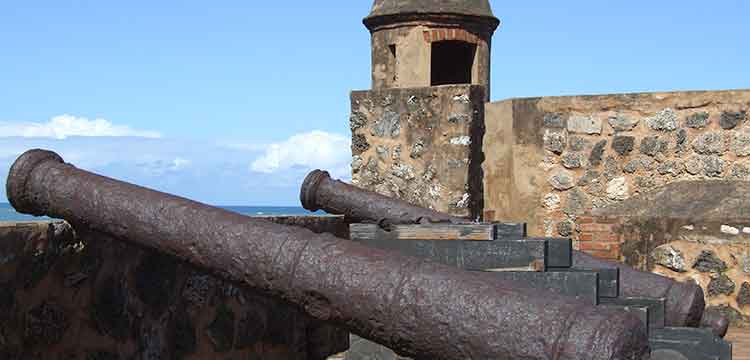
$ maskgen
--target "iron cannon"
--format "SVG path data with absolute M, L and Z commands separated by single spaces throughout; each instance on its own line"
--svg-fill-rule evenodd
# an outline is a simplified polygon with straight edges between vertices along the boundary
M 436 263 L 368 247 L 328 234 L 316 234 L 306 229 L 276 224 L 94 174 L 65 163 L 58 154 L 43 150 L 31 150 L 19 157 L 11 168 L 7 182 L 7 197 L 19 212 L 65 219 L 75 227 L 85 227 L 168 254 L 296 305 L 314 318 L 340 325 L 358 335 L 375 341 L 416 359 L 647 359 L 649 352 L 646 330 L 639 319 L 627 312 L 588 306 L 565 297 L 548 294 L 484 273 L 472 273 Z
M 309 210 L 323 210 L 332 214 L 345 215 L 355 221 L 367 221 L 382 224 L 393 224 L 416 223 L 423 221 L 461 223 L 469 220 L 423 208 L 398 199 L 390 198 L 331 178 L 328 172 L 316 170 L 309 173 L 301 187 L 300 198 L 304 207 Z M 621 296 L 632 297 L 666 298 L 665 322 L 667 326 L 696 326 L 700 324 L 705 305 L 703 289 L 694 283 L 681 283 L 655 274 L 639 271 L 620 263 L 598 259 L 583 252 L 573 251 L 572 268 L 585 269 L 619 268 L 620 276 Z M 726 334 L 726 324 L 719 321 L 703 322 L 709 325 L 716 323 Z

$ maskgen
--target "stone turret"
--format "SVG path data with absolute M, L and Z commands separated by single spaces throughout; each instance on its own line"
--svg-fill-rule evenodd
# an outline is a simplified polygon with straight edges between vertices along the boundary
M 491 37 L 500 22 L 493 14 L 488 0 L 375 0 L 370 15 L 363 20 L 372 35 L 372 69 L 373 89 L 418 87 L 454 84 L 472 84 L 486 86 L 489 99 Z

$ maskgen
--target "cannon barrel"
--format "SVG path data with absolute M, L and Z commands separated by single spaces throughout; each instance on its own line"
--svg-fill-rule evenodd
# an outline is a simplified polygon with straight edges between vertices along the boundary
M 308 175 L 301 188 L 301 197 L 304 208 L 311 210 L 322 209 L 329 213 L 349 216 L 357 220 L 384 223 L 415 223 L 423 213 L 432 219 L 443 219 L 454 222 L 459 222 L 458 218 L 413 205 L 405 201 L 386 197 L 330 178 L 328 172 L 316 170 Z M 659 275 L 636 270 L 626 265 L 610 261 L 601 260 L 580 251 L 573 251 L 573 268 L 585 269 L 608 268 L 616 267 L 620 269 L 620 295 L 628 297 L 649 297 L 666 299 L 665 320 L 667 326 L 698 326 L 705 307 L 704 293 L 701 287 L 692 283 L 681 283 Z
M 346 183 L 331 179 L 328 172 L 318 170 L 314 170 L 307 175 L 301 187 L 300 199 L 303 207 L 308 210 L 315 211 L 322 209 L 333 214 L 343 214 L 354 221 L 370 221 L 382 224 L 405 224 L 442 222 L 459 223 L 471 222 L 464 218 L 454 216 L 421 207 L 414 206 L 405 202 L 373 192 L 365 191 Z
M 392 348 L 403 355 L 421 359 L 646 359 L 649 347 L 643 324 L 630 313 L 587 306 L 569 299 L 538 292 L 518 284 L 497 279 L 490 274 L 468 272 L 431 262 L 371 248 L 327 234 L 316 234 L 306 229 L 275 224 L 94 174 L 64 163 L 58 154 L 43 150 L 30 150 L 17 159 L 10 171 L 7 183 L 8 198 L 17 210 L 24 213 L 62 218 L 77 226 L 83 226 L 172 255 L 296 305 L 315 318 L 343 326 L 354 333 Z

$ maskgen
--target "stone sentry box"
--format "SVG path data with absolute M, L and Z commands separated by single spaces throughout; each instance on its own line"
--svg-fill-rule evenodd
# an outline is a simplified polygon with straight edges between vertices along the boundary
M 0 360 L 39 359 L 109 360 L 114 359 L 193 359 L 244 358 L 320 360 L 348 348 L 348 333 L 311 319 L 294 306 L 259 294 L 248 288 L 226 281 L 162 254 L 118 241 L 82 228 L 72 228 L 65 222 L 0 223 Z M 270 219 L 283 224 L 304 226 L 319 232 L 331 232 L 342 237 L 348 237 L 347 225 L 338 217 L 282 217 Z
M 366 91 L 356 91 L 351 94 L 352 166 L 352 181 L 356 186 L 390 196 L 406 200 L 414 204 L 455 215 L 476 217 L 480 215 L 483 204 L 481 166 L 483 155 L 481 151 L 484 132 L 484 110 L 485 88 L 481 86 L 463 85 L 433 87 L 392 89 Z

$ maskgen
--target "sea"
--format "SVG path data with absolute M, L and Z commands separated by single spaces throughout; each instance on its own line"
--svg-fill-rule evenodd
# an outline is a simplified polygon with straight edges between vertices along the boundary
M 325 215 L 325 212 L 310 212 L 301 207 L 288 207 L 266 206 L 218 206 L 224 209 L 249 216 L 273 216 L 296 215 Z M 0 203 L 0 222 L 5 221 L 40 221 L 51 220 L 47 217 L 36 217 L 19 213 L 15 211 L 11 205 L 6 203 Z

